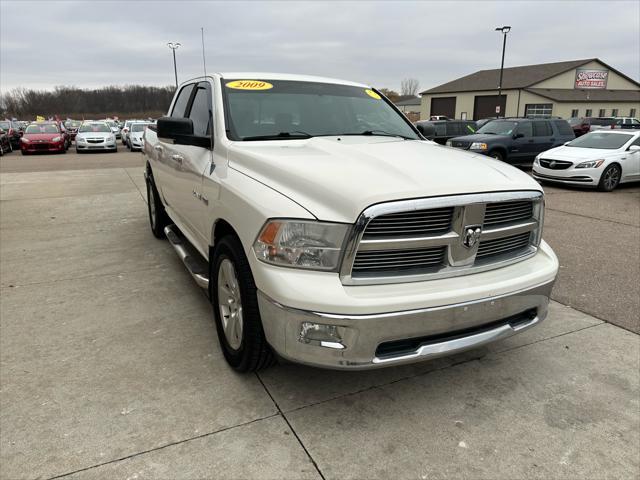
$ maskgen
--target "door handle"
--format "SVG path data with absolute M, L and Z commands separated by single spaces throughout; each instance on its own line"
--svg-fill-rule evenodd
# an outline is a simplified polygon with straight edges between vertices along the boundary
M 182 163 L 184 159 L 181 155 L 177 154 L 174 154 L 171 156 L 172 160 L 176 161 L 176 162 L 181 164 Z
M 154 148 L 156 151 L 161 152 L 163 151 L 163 147 L 160 145 L 155 145 Z

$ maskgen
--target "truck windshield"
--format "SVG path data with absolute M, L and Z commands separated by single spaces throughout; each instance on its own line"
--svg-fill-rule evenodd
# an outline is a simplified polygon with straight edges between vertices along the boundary
M 517 122 L 509 121 L 494 120 L 486 124 L 476 131 L 476 133 L 481 134 L 511 135 L 515 128 L 518 124 Z
M 420 139 L 408 122 L 374 91 L 362 87 L 334 84 L 297 81 L 268 81 L 223 79 L 223 93 L 227 107 L 228 134 L 230 139 L 243 141 L 262 140 L 281 140 L 307 138 L 318 136 L 369 135 L 391 136 L 414 140 Z

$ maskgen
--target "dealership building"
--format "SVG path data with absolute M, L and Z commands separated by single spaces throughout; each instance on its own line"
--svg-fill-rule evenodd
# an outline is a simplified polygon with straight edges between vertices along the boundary
M 640 83 L 598 59 L 579 60 L 504 68 L 503 73 L 503 84 L 500 99 L 498 93 L 500 69 L 482 70 L 430 89 L 421 93 L 421 119 L 427 119 L 433 115 L 444 115 L 450 118 L 477 120 L 497 116 L 534 116 L 583 117 L 626 116 L 637 117 L 640 110 Z

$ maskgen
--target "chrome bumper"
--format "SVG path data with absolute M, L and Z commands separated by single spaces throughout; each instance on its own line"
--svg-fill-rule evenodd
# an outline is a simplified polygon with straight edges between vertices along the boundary
M 525 290 L 471 302 L 415 310 L 367 315 L 344 315 L 314 312 L 290 308 L 282 305 L 258 291 L 259 307 L 266 337 L 271 346 L 280 356 L 293 362 L 333 369 L 355 370 L 376 368 L 411 363 L 457 353 L 503 339 L 527 329 L 541 322 L 546 317 L 550 294 L 554 281 Z M 302 336 L 303 324 L 331 325 L 338 340 L 330 341 L 307 340 Z

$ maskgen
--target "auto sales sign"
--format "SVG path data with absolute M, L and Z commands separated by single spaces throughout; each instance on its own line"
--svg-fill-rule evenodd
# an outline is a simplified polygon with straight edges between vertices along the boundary
M 609 70 L 583 69 L 576 69 L 575 88 L 578 89 L 606 89 Z

